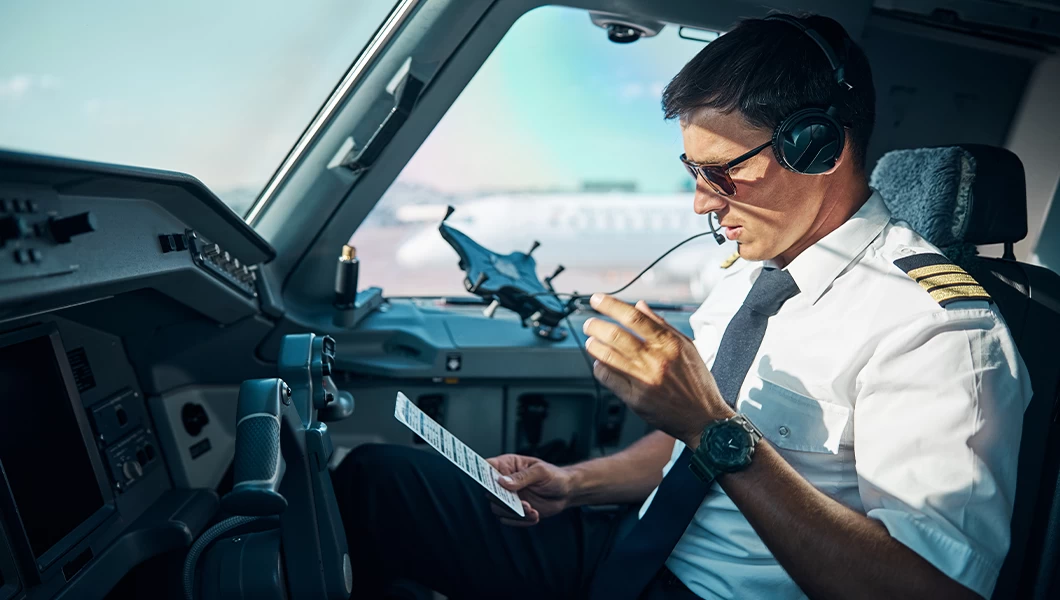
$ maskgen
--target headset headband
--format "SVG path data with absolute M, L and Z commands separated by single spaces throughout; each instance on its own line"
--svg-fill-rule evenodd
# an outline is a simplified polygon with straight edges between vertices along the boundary
M 782 21 L 789 24 L 797 28 L 813 40 L 825 55 L 834 73 L 836 84 L 845 91 L 853 90 L 853 86 L 845 80 L 845 73 L 844 66 L 840 61 L 833 49 L 821 35 L 815 30 L 805 25 L 798 19 L 790 15 L 784 14 L 766 16 L 764 20 Z

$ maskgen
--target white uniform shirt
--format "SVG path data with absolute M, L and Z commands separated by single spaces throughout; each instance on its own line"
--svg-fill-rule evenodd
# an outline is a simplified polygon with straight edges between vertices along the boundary
M 1029 376 L 996 306 L 985 301 L 959 301 L 943 307 L 892 261 L 901 257 L 939 251 L 890 213 L 876 192 L 851 219 L 793 260 L 787 267 L 801 291 L 770 318 L 762 344 L 739 393 L 736 409 L 751 419 L 783 457 L 813 486 L 850 508 L 883 523 L 892 536 L 952 578 L 989 599 L 1007 551 L 1023 414 L 1031 395 Z M 719 485 L 715 482 L 666 564 L 694 592 L 704 598 L 801 598 L 805 597 Z M 696 346 L 710 367 L 723 334 L 764 265 L 739 260 L 690 319 Z M 678 440 L 666 474 L 685 446 Z M 643 516 L 655 493 L 640 508 Z

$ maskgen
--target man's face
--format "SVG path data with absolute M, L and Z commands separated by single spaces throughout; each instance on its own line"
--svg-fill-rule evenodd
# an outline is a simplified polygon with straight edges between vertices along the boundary
M 809 237 L 821 210 L 820 178 L 792 172 L 779 165 L 770 146 L 757 155 L 733 168 L 730 175 L 737 188 L 733 196 L 720 196 L 701 177 L 697 177 L 694 207 L 697 214 L 716 213 L 721 225 L 728 228 L 727 237 L 738 242 L 741 257 L 750 260 L 782 259 L 784 265 L 795 257 L 784 253 L 801 251 L 800 241 Z M 702 164 L 717 164 L 726 163 L 769 140 L 772 131 L 751 127 L 737 111 L 727 114 L 711 109 L 700 109 L 682 124 L 684 150 L 689 161 Z

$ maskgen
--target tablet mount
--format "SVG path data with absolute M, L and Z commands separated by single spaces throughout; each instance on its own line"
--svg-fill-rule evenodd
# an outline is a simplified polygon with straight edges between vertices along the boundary
M 559 326 L 560 322 L 577 309 L 577 294 L 566 302 L 562 302 L 551 285 L 552 280 L 564 270 L 562 265 L 542 283 L 537 277 L 536 262 L 531 255 L 540 245 L 537 241 L 527 253 L 515 252 L 505 255 L 498 254 L 482 246 L 460 231 L 445 223 L 455 210 L 451 205 L 439 228 L 442 238 L 452 246 L 459 256 L 459 266 L 465 273 L 464 285 L 467 291 L 492 302 L 485 311 L 486 316 L 492 317 L 497 307 L 504 307 L 519 315 L 524 327 L 531 326 L 539 337 L 551 341 L 560 341 L 566 338 L 568 332 Z

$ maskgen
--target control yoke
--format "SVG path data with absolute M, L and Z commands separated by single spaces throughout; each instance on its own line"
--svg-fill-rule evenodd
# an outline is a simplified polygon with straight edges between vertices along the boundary
M 292 405 L 292 389 L 280 379 L 245 380 L 240 389 L 237 410 L 236 443 L 234 462 L 234 488 L 222 499 L 222 506 L 229 513 L 241 516 L 260 516 L 279 515 L 287 508 L 288 502 L 279 491 L 285 465 L 285 458 L 282 452 L 282 437 L 294 441 L 296 447 L 299 430 L 303 430 L 297 411 Z
M 279 372 L 285 377 L 244 381 L 238 397 L 233 489 L 222 498 L 222 509 L 238 517 L 279 516 L 279 529 L 231 537 L 213 545 L 206 553 L 201 585 L 202 599 L 240 600 L 244 598 L 347 599 L 352 589 L 352 573 L 344 530 L 327 466 L 334 448 L 326 425 L 318 419 L 336 420 L 352 413 L 353 396 L 338 391 L 330 378 L 335 354 L 335 341 L 327 336 L 301 334 L 285 336 L 279 356 Z

